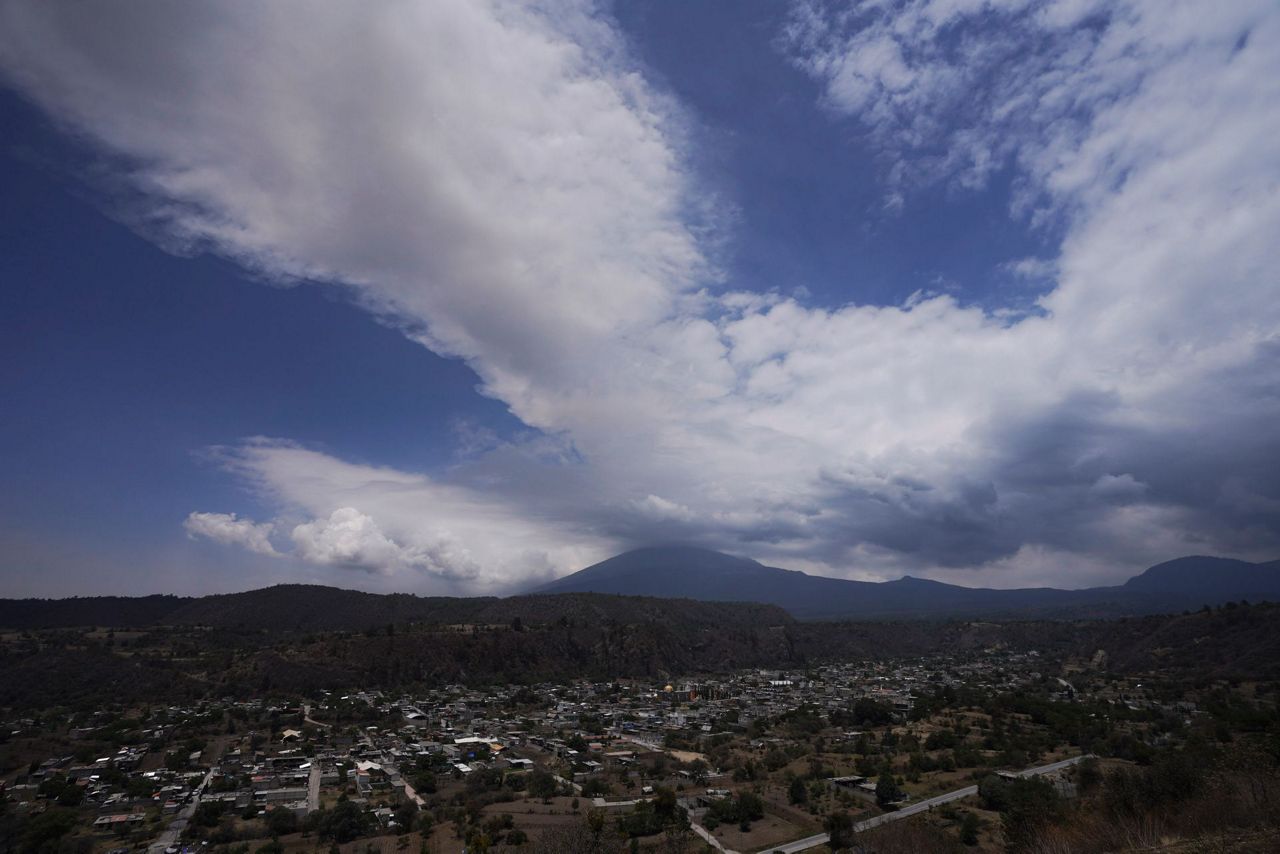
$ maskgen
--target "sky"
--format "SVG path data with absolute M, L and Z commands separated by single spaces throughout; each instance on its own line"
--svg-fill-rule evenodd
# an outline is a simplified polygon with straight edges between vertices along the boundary
M 517 592 L 636 546 L 685 542 L 825 575 L 874 580 L 909 574 L 969 585 L 1078 587 L 1117 583 L 1155 562 L 1192 553 L 1272 560 L 1280 555 L 1280 9 L 1272 0 L 1146 2 L 1059 0 L 702 2 L 445 0 L 340 4 L 227 2 L 98 4 L 0 0 L 0 596 L 200 593 L 297 582 L 463 596 Z

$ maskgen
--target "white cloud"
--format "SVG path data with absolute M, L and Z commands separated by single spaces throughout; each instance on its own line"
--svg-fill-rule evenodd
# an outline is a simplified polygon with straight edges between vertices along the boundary
M 309 2 L 206 4 L 137 3 L 113 11 L 10 1 L 0 6 L 0 61 L 13 83 L 68 123 L 85 129 L 116 153 L 143 195 L 132 215 L 194 250 L 212 248 L 272 276 L 333 280 L 350 284 L 361 301 L 439 352 L 467 357 L 495 395 L 513 404 L 531 424 L 543 421 L 529 373 L 553 382 L 580 383 L 584 365 L 626 329 L 642 330 L 669 311 L 672 297 L 704 265 L 686 224 L 688 178 L 677 163 L 678 116 L 633 70 L 616 35 L 585 1 L 551 4 L 544 9 L 520 3 L 446 0 L 431 3 L 391 2 L 318 10 Z
M 236 545 L 256 553 L 271 556 L 279 556 L 269 538 L 274 529 L 274 523 L 257 523 L 249 519 L 238 518 L 236 514 L 191 512 L 184 522 L 184 528 L 191 537 L 204 537 L 223 544 Z
M 403 583 L 429 587 L 432 580 L 460 584 L 473 591 L 500 589 L 514 582 L 549 577 L 609 556 L 607 540 L 554 518 L 540 518 L 521 503 L 506 503 L 501 497 L 390 469 L 349 463 L 292 443 L 258 439 L 220 453 L 223 465 L 258 488 L 265 497 L 305 520 L 291 528 L 295 557 L 315 564 L 401 577 Z
M 697 515 L 689 508 L 654 495 L 648 495 L 641 499 L 634 500 L 631 505 L 643 515 L 657 521 L 693 522 L 697 519 Z
M 1018 175 L 1018 214 L 1059 223 L 1065 235 L 1059 257 L 1010 266 L 1052 278 L 1036 313 L 985 312 L 939 294 L 896 306 L 814 306 L 795 298 L 705 290 L 717 284 L 696 240 L 696 178 L 686 164 L 681 112 L 642 78 L 607 21 L 587 2 L 533 8 L 502 2 L 387 3 L 353 9 L 305 4 L 134 4 L 106 7 L 0 2 L 0 68 L 20 91 L 115 155 L 141 196 L 134 219 L 193 250 L 220 251 L 267 275 L 341 281 L 369 308 L 437 352 L 467 359 L 491 394 L 542 435 L 520 443 L 493 442 L 438 478 L 350 463 L 284 442 L 250 442 L 225 454 L 228 467 L 257 484 L 295 524 L 296 553 L 314 562 L 463 579 L 482 589 L 579 567 L 621 545 L 680 537 L 796 565 L 867 574 L 917 568 L 989 566 L 1007 580 L 1075 553 L 1089 567 L 1116 562 L 1118 574 L 1180 546 L 1257 556 L 1280 545 L 1275 472 L 1280 303 L 1274 298 L 1280 211 L 1279 16 L 1270 2 L 1230 2 L 1206 17 L 1197 3 L 1107 4 L 1102 18 L 1090 4 L 960 0 L 858 5 L 849 13 L 804 3 L 786 36 L 796 62 L 818 80 L 833 111 L 865 126 L 886 156 L 888 192 L 906 201 L 921 181 L 976 187 L 1005 164 Z
M 1055 278 L 1058 272 L 1054 262 L 1039 258 L 1028 257 L 1006 262 L 1001 268 L 1019 278 L 1030 280 L 1051 280 Z
M 351 507 L 335 509 L 327 518 L 297 525 L 291 535 L 299 557 L 309 562 L 388 573 L 404 568 L 422 569 L 438 575 L 473 578 L 480 570 L 464 549 L 458 549 L 442 542 L 432 547 L 402 545 L 387 537 L 372 518 Z

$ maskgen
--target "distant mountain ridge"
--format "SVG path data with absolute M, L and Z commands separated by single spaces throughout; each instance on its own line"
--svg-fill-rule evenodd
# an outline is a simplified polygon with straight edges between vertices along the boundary
M 1167 612 L 1237 600 L 1280 600 L 1280 561 L 1258 564 L 1232 559 L 1197 556 L 1179 558 L 1152 567 L 1119 586 L 1071 590 L 1052 588 L 993 589 L 973 588 L 909 577 L 887 582 L 865 582 L 811 575 L 701 548 L 665 545 L 629 551 L 534 589 L 537 594 L 583 592 L 692 598 L 714 601 L 751 601 L 778 605 L 799 619 L 844 619 L 989 616 L 1098 617 Z
M 1221 587 L 1229 588 L 1236 594 L 1235 598 L 1247 598 L 1250 592 L 1274 594 L 1280 585 L 1280 560 L 1261 563 L 1251 563 L 1233 559 L 1198 556 L 1192 556 L 1170 560 L 1152 567 L 1125 582 L 1124 588 L 1135 590 L 1153 590 L 1168 593 L 1180 592 L 1198 593 Z
M 686 547 L 651 547 L 629 551 L 518 596 L 462 598 L 370 593 L 317 585 L 281 585 L 238 593 L 205 596 L 79 597 L 60 599 L 0 599 L 0 628 L 35 629 L 83 626 L 201 626 L 262 631 L 357 631 L 394 624 L 504 624 L 518 617 L 528 624 L 544 624 L 562 620 L 626 624 L 681 619 L 724 626 L 780 626 L 794 619 L 813 620 L 1096 618 L 1178 612 L 1231 601 L 1280 601 L 1280 561 L 1257 564 L 1215 557 L 1184 557 L 1156 565 L 1118 586 L 1072 590 L 1033 588 L 1005 590 L 972 588 L 909 577 L 887 582 L 863 582 L 811 575 L 705 549 Z

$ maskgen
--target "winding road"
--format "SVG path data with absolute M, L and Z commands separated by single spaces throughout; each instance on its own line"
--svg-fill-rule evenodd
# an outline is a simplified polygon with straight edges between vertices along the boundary
M 855 824 L 853 829 L 856 834 L 888 823 L 901 820 L 929 810 L 934 807 L 977 794 L 977 786 L 973 785 L 920 801 L 902 808 L 894 812 L 889 812 Z M 768 850 L 774 854 L 794 854 L 826 844 L 830 837 L 824 833 L 773 847 Z M 1091 753 L 1016 772 L 1017 776 L 1026 778 L 1052 773 L 1074 765 L 1088 758 L 1093 758 Z

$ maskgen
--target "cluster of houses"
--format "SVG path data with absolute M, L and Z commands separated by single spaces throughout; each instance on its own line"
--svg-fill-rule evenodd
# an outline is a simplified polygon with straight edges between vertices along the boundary
M 921 695 L 947 685 L 1003 690 L 1040 678 L 1036 654 L 991 650 L 982 655 L 900 662 L 831 664 L 801 671 L 751 670 L 697 679 L 632 680 L 476 688 L 456 684 L 408 697 L 375 692 L 324 693 L 303 701 L 228 698 L 189 708 L 171 707 L 136 724 L 129 743 L 91 761 L 71 755 L 49 758 L 8 780 L 8 796 L 35 810 L 52 795 L 44 781 L 56 780 L 80 787 L 81 797 L 68 799 L 93 816 L 88 822 L 97 833 L 122 835 L 161 832 L 176 818 L 187 816 L 201 803 L 218 803 L 239 814 L 285 810 L 301 817 L 318 810 L 339 791 L 373 809 L 405 800 L 426 802 L 412 785 L 419 768 L 459 779 L 489 769 L 517 772 L 546 768 L 566 787 L 579 792 L 596 775 L 644 779 L 658 764 L 715 792 L 717 773 L 698 752 L 729 736 L 762 750 L 770 747 L 770 739 L 753 736 L 753 723 L 807 707 L 826 717 L 864 698 L 874 700 L 901 721 Z M 70 743 L 100 741 L 105 722 L 120 720 L 120 710 L 67 721 L 63 731 Z M 212 721 L 201 749 L 185 752 L 191 721 Z M 842 777 L 831 784 L 867 794 L 869 780 Z M 15 736 L 41 727 L 30 719 L 8 722 Z M 223 732 L 215 727 L 231 717 L 248 723 Z M 1061 696 L 1075 697 L 1075 687 L 1059 679 Z M 380 822 L 394 823 L 391 809 L 376 810 Z M 676 761 L 656 760 L 665 753 Z

